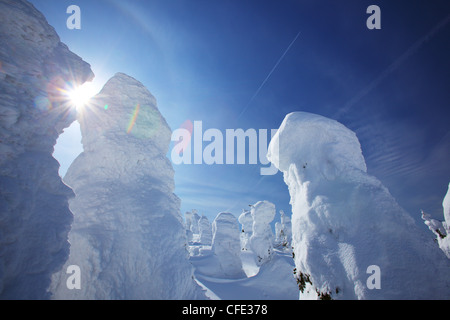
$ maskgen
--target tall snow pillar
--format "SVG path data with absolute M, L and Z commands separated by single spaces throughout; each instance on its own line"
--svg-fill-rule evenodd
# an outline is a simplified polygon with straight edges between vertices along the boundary
M 200 217 L 197 212 L 197 210 L 193 209 L 192 211 L 191 220 L 190 229 L 193 234 L 199 234 L 199 227 L 198 222 L 199 224 Z
M 225 278 L 238 278 L 245 277 L 245 274 L 242 268 L 242 263 L 240 257 L 240 242 L 239 225 L 237 219 L 230 213 L 219 213 L 213 222 L 212 227 L 213 234 L 212 249 L 217 260 L 219 274 Z
M 102 90 L 79 115 L 84 150 L 69 168 L 64 181 L 75 190 L 76 197 L 69 203 L 75 218 L 69 238 L 72 245 L 69 260 L 65 266 L 78 265 L 81 271 L 81 289 L 69 291 L 66 285 L 67 276 L 64 271 L 54 277 L 53 290 L 55 299 L 196 299 L 203 295 L 193 279 L 193 270 L 188 258 L 185 228 L 180 213 L 180 199 L 174 195 L 174 170 L 166 156 L 169 147 L 171 132 L 166 122 L 157 109 L 155 99 L 140 82 L 124 74 L 118 73 L 106 83 Z
M 240 235 L 241 241 L 241 246 L 242 250 L 246 250 L 250 249 L 250 247 L 249 242 L 252 234 L 253 220 L 252 216 L 250 211 L 244 209 L 238 219 L 239 223 L 242 225 L 241 236 Z
M 280 210 L 281 220 L 282 232 L 283 230 L 282 239 L 283 243 L 286 247 L 290 247 L 290 246 L 292 239 L 292 229 L 291 218 L 285 214 L 283 210 Z
M 200 243 L 206 245 L 211 245 L 212 241 L 212 228 L 211 224 L 206 216 L 202 216 L 199 220 L 198 222 L 199 236 Z
M 269 260 L 270 260 L 273 253 L 273 248 L 272 244 L 273 240 L 273 235 L 270 224 L 274 218 L 276 212 L 274 204 L 268 201 L 264 200 L 256 203 L 251 208 L 251 215 L 253 219 L 252 234 L 250 241 L 250 245 L 252 250 L 256 256 L 258 265 L 260 265 Z

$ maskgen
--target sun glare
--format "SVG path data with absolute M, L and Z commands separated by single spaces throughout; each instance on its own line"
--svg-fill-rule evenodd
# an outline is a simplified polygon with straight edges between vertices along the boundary
M 71 103 L 75 106 L 78 111 L 80 111 L 88 104 L 90 99 L 96 94 L 96 90 L 91 82 L 87 82 L 82 85 L 78 87 L 75 88 L 68 93 Z

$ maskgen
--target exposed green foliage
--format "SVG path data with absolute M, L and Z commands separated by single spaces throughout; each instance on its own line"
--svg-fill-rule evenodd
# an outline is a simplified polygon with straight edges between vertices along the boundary
M 443 239 L 447 236 L 445 235 L 438 229 L 435 230 L 437 234 L 438 234 L 441 239 Z
M 310 275 L 309 275 L 305 273 L 299 272 L 299 274 L 297 274 L 297 270 L 298 269 L 294 268 L 294 273 L 296 280 L 298 286 L 300 291 L 303 293 L 306 287 L 306 283 L 310 283 L 312 286 L 312 283 L 310 279 Z
M 326 292 L 325 293 L 319 292 L 317 289 L 316 291 L 320 300 L 333 300 L 330 293 Z

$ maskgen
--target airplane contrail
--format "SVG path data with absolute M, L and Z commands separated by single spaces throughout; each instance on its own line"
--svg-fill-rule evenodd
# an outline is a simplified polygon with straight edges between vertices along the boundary
M 265 84 L 278 66 L 281 62 L 292 46 L 300 35 L 301 32 L 298 32 L 298 33 L 279 59 L 269 73 L 253 95 L 238 117 L 238 119 L 243 115 L 248 108 L 251 103 L 259 93 Z

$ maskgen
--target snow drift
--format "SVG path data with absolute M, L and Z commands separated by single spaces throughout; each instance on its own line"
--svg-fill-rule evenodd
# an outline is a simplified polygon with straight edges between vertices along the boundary
M 67 259 L 69 252 L 68 234 L 73 217 L 68 206 L 68 200 L 74 193 L 62 182 L 58 174 L 59 164 L 52 156 L 54 146 L 58 137 L 75 119 L 74 111 L 64 91 L 91 79 L 93 75 L 89 65 L 67 48 L 60 40 L 54 29 L 49 25 L 43 15 L 28 2 L 20 0 L 0 0 L 0 191 L 0 299 L 44 299 L 49 297 L 47 290 L 51 280 L 52 273 L 60 269 Z
M 171 132 L 166 122 L 157 109 L 155 99 L 140 82 L 124 74 L 118 73 L 106 83 L 102 90 L 79 115 L 84 150 L 70 167 L 64 181 L 73 188 L 76 196 L 69 204 L 75 218 L 69 238 L 72 245 L 69 259 L 65 266 L 78 265 L 81 270 L 81 290 L 69 290 L 66 286 L 65 268 L 55 276 L 52 287 L 55 299 L 195 299 L 204 297 L 193 279 L 193 269 L 189 262 L 185 229 L 180 213 L 180 201 L 174 194 L 174 171 L 166 155 L 169 147 Z
M 220 213 L 213 222 L 214 228 L 214 250 L 209 250 L 205 248 L 190 256 L 190 260 L 195 268 L 195 277 L 197 281 L 206 291 L 205 295 L 211 299 L 274 300 L 272 299 L 293 300 L 298 299 L 298 290 L 293 273 L 294 263 L 291 252 L 287 252 L 272 248 L 270 258 L 258 264 L 258 256 L 249 245 L 242 247 L 244 240 L 249 241 L 247 237 L 243 238 L 244 234 L 252 234 L 253 222 L 251 211 L 244 210 L 239 217 L 239 221 L 243 226 L 243 232 L 238 231 L 239 227 L 235 217 L 229 213 Z M 258 207 L 257 235 L 272 235 L 267 229 L 268 223 L 275 207 L 268 201 L 260 201 Z M 257 247 L 266 250 L 271 245 L 262 240 Z M 240 233 L 242 250 L 239 249 L 237 238 Z M 195 248 L 197 244 L 192 242 L 191 247 Z
M 282 172 L 291 196 L 293 241 L 297 280 L 300 291 L 300 298 L 367 299 L 450 299 L 449 261 L 433 242 L 418 227 L 413 220 L 396 202 L 385 187 L 375 178 L 367 174 L 366 166 L 358 139 L 354 133 L 338 122 L 321 116 L 302 112 L 296 112 L 287 115 L 269 146 L 268 159 Z M 379 267 L 381 288 L 375 289 L 367 285 L 374 265 Z
M 260 267 L 254 275 L 238 279 L 221 279 L 220 275 L 214 276 L 205 276 L 197 267 L 196 274 L 196 278 L 202 285 L 206 287 L 208 292 L 206 294 L 210 299 L 237 300 L 294 300 L 298 299 L 298 289 L 292 275 L 292 271 L 294 264 L 291 254 L 287 253 L 275 252 L 272 259 Z M 210 257 L 195 257 L 191 259 L 195 266 L 206 266 Z M 246 250 L 245 255 L 253 256 L 252 252 Z

